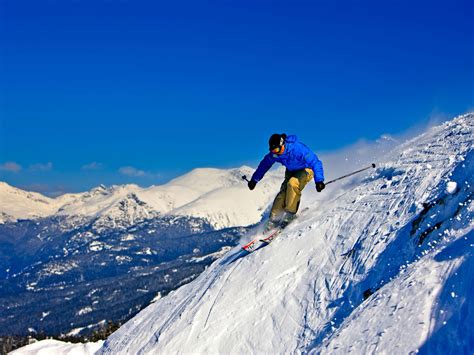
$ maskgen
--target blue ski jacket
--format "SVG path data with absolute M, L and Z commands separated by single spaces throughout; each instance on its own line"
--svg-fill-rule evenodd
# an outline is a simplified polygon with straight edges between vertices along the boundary
M 288 135 L 285 141 L 285 150 L 283 154 L 279 155 L 271 152 L 266 155 L 260 163 L 257 169 L 253 175 L 252 180 L 259 182 L 276 161 L 285 166 L 290 171 L 294 171 L 309 168 L 313 170 L 315 183 L 324 181 L 324 173 L 322 163 L 314 152 L 310 150 L 307 146 L 299 141 L 296 135 Z

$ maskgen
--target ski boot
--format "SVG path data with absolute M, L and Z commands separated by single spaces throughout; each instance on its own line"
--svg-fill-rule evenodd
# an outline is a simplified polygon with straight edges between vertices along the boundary
M 279 223 L 277 221 L 269 219 L 266 224 L 264 228 L 264 233 L 267 233 L 271 231 L 279 226 Z
M 296 218 L 296 213 L 286 212 L 285 212 L 279 224 L 280 228 L 284 229 L 285 228 Z

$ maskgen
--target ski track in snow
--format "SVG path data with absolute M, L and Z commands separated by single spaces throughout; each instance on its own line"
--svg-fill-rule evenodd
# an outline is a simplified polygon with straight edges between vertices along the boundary
M 305 191 L 303 207 L 310 206 L 268 246 L 246 256 L 237 258 L 240 246 L 232 250 L 220 260 L 215 262 L 195 280 L 147 307 L 108 338 L 97 354 L 240 353 L 310 353 L 318 354 L 369 353 L 407 354 L 413 352 L 429 353 L 444 350 L 450 353 L 471 353 L 474 349 L 471 327 L 474 308 L 468 297 L 472 291 L 473 185 L 474 167 L 473 134 L 474 114 L 469 114 L 440 125 L 396 148 L 388 154 L 373 172 L 353 179 L 345 185 L 329 186 L 322 195 Z M 457 183 L 456 189 L 448 194 L 447 185 L 451 180 Z

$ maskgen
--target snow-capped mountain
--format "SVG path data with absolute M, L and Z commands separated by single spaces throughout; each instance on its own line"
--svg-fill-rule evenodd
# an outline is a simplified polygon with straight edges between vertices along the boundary
M 11 186 L 4 182 L 0 182 L 0 224 L 9 221 L 14 221 L 18 219 L 31 219 L 48 216 L 56 212 L 59 207 L 59 203 L 53 199 L 44 196 L 38 193 L 25 191 Z
M 245 167 L 227 170 L 217 169 L 196 169 L 181 177 L 177 178 L 162 186 L 152 187 L 137 193 L 138 197 L 160 212 L 171 215 L 191 216 L 205 219 L 217 229 L 240 226 L 248 226 L 259 222 L 268 205 L 273 198 L 281 183 L 282 171 L 278 170 L 273 173 L 269 173 L 267 178 L 259 184 L 259 188 L 249 192 L 246 184 L 242 179 L 242 175 L 252 176 L 253 168 Z M 164 201 L 167 205 L 163 206 Z
M 85 336 L 107 321 L 124 322 L 149 303 L 157 294 L 164 295 L 196 277 L 225 251 L 237 244 L 240 237 L 247 229 L 242 227 L 259 222 L 281 179 L 272 175 L 252 194 L 240 177 L 252 174 L 252 169 L 244 167 L 230 170 L 208 169 L 197 169 L 164 185 L 141 188 L 137 185 L 99 186 L 85 193 L 69 194 L 53 199 L 19 190 L 4 184 L 4 210 L 10 213 L 0 225 L 0 336 L 11 334 L 25 335 L 40 332 L 51 334 L 67 334 L 72 331 Z M 41 210 L 37 207 L 39 203 L 46 206 Z
M 311 206 L 270 245 L 247 256 L 237 247 L 202 273 L 198 279 L 150 305 L 109 337 L 98 353 L 104 354 L 157 353 L 396 353 L 430 352 L 470 353 L 474 350 L 472 334 L 474 304 L 472 300 L 473 280 L 473 232 L 474 114 L 467 114 L 435 128 L 395 149 L 376 171 L 341 189 L 329 185 L 324 194 L 307 196 L 306 205 Z
M 12 187 L 5 183 L 0 183 L 0 223 L 22 219 L 31 219 L 43 217 L 60 216 L 67 216 L 66 227 L 76 226 L 97 219 L 97 227 L 113 229 L 131 226 L 135 223 L 161 215 L 179 215 L 206 219 L 216 229 L 251 225 L 260 221 L 265 210 L 278 188 L 281 180 L 281 173 L 270 173 L 254 192 L 250 192 L 241 178 L 245 174 L 250 176 L 253 170 L 247 166 L 236 169 L 196 169 L 163 185 L 143 188 L 133 184 L 107 187 L 102 185 L 84 193 L 68 194 L 52 199 L 37 193 L 28 192 Z

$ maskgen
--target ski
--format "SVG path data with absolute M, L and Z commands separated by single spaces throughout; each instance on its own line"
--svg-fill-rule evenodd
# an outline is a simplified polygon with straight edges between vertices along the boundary
M 268 232 L 263 235 L 260 235 L 255 238 L 248 243 L 243 246 L 242 245 L 242 249 L 250 253 L 258 249 L 271 243 L 287 226 L 293 223 L 296 218 L 296 216 L 291 222 L 284 226 L 277 226 Z
M 281 232 L 282 228 L 280 227 L 275 227 L 274 229 L 270 230 L 268 235 L 264 234 L 265 235 L 260 235 L 255 238 L 248 243 L 243 246 L 242 245 L 242 249 L 250 253 L 254 251 L 260 247 L 262 243 L 268 244 Z
M 256 238 L 251 241 L 243 246 L 242 245 L 242 249 L 250 253 L 257 249 L 258 244 L 259 245 L 260 240 L 259 236 L 258 238 Z
M 272 242 L 281 232 L 284 228 L 282 227 L 278 227 L 270 233 L 267 237 L 263 238 L 260 239 L 261 242 L 268 244 Z

